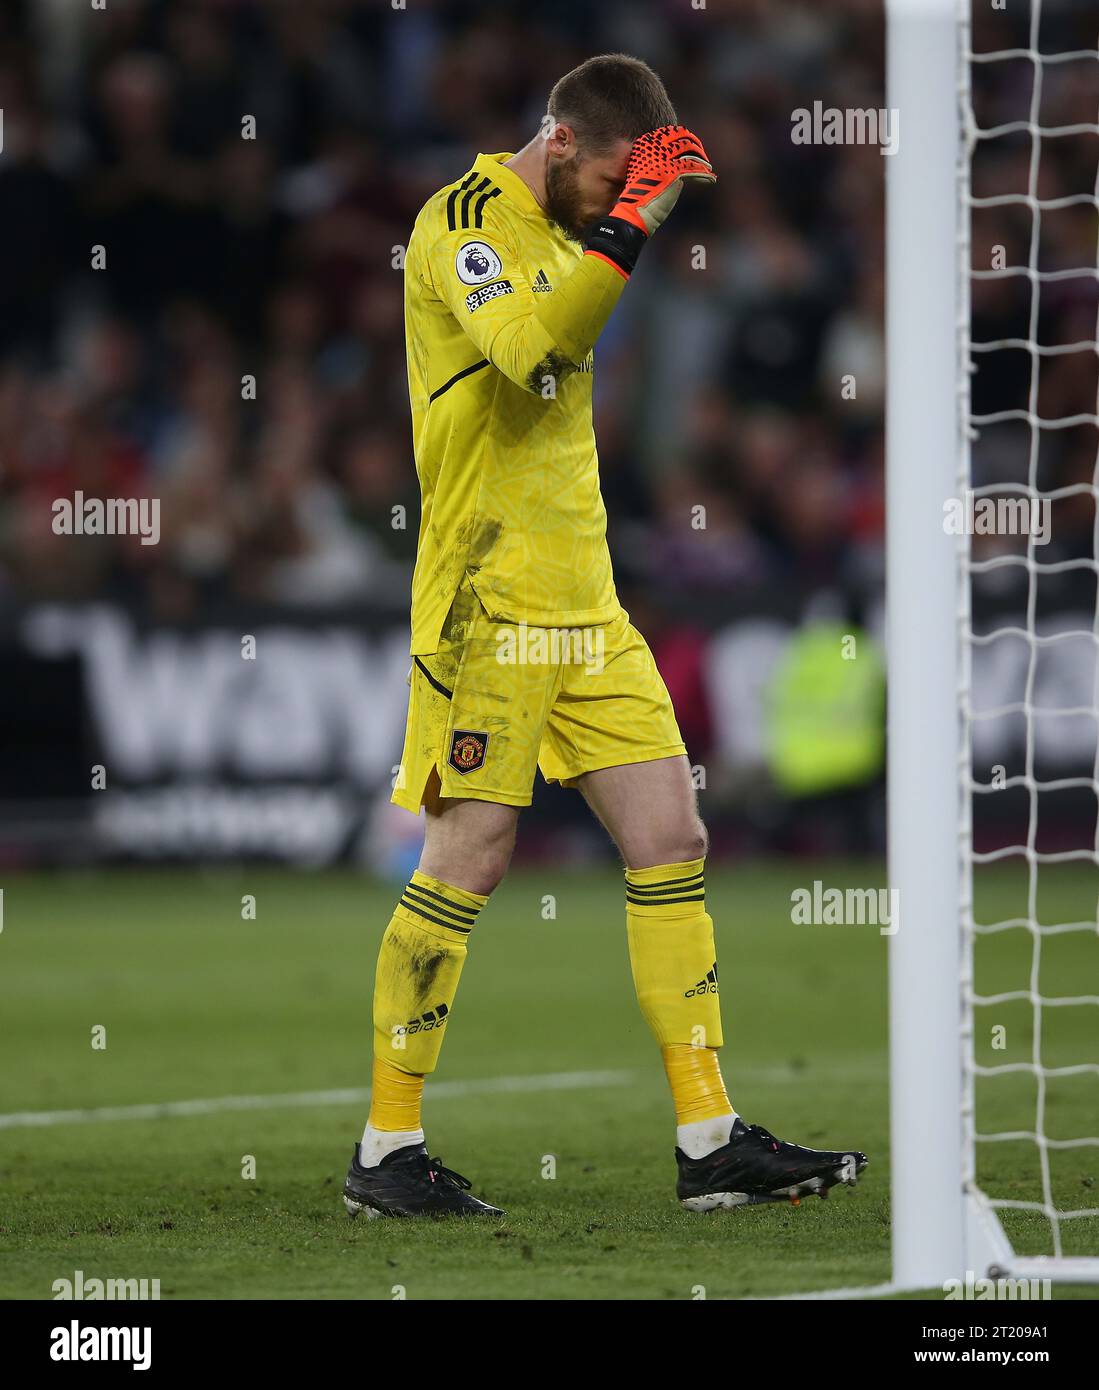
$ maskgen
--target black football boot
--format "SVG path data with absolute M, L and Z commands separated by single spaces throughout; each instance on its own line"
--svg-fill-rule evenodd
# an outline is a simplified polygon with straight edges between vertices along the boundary
M 344 1188 L 345 1205 L 352 1218 L 363 1210 L 368 1218 L 416 1216 L 504 1216 L 503 1211 L 469 1194 L 471 1182 L 461 1175 L 443 1166 L 439 1157 L 430 1157 L 424 1144 L 412 1144 L 389 1153 L 374 1167 L 364 1167 L 359 1160 L 359 1147 L 356 1143 Z
M 854 1186 L 869 1159 L 859 1151 L 825 1151 L 812 1149 L 778 1139 L 760 1125 L 745 1125 L 738 1115 L 733 1124 L 728 1144 L 699 1159 L 690 1159 L 678 1146 L 675 1151 L 678 1168 L 677 1195 L 687 1210 L 702 1211 L 777 1201 L 799 1202 L 802 1196 L 815 1194 L 826 1199 L 830 1188 L 839 1183 Z

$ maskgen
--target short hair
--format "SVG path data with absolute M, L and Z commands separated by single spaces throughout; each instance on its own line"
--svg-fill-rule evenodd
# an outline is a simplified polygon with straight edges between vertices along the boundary
M 632 141 L 649 130 L 677 123 L 676 113 L 661 79 L 644 61 L 625 54 L 613 53 L 592 57 L 559 79 L 552 89 L 548 101 L 548 114 L 555 120 L 571 126 L 582 152 L 594 155 L 605 154 L 619 139 Z

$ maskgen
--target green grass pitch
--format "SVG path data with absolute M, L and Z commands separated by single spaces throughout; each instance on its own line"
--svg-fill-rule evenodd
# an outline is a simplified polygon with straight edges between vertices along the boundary
M 858 1188 L 831 1197 L 700 1216 L 681 1211 L 674 1197 L 674 1123 L 657 1049 L 638 1012 L 628 970 L 621 875 L 611 869 L 522 868 L 497 891 L 477 925 L 433 1092 L 429 1081 L 425 1121 L 431 1152 L 474 1180 L 474 1190 L 508 1210 L 503 1223 L 349 1221 L 340 1186 L 368 1107 L 361 1097 L 274 1105 L 264 1098 L 368 1087 L 371 1050 L 370 999 L 376 948 L 399 888 L 349 872 L 203 871 L 7 876 L 0 948 L 0 1115 L 260 1096 L 253 1108 L 0 1126 L 0 1297 L 48 1299 L 56 1278 L 159 1278 L 162 1298 L 722 1299 L 878 1284 L 889 1279 L 886 939 L 872 926 L 793 926 L 789 894 L 819 878 L 828 886 L 883 884 L 881 865 L 781 863 L 710 869 L 707 905 L 715 921 L 726 1036 L 722 1063 L 732 1102 L 746 1118 L 808 1145 L 864 1148 L 872 1161 Z M 1076 932 L 1043 942 L 1040 987 L 1045 994 L 1096 992 L 1099 940 Z M 980 1061 L 1029 1059 L 1034 1016 L 1028 1004 L 978 1009 Z M 978 970 L 987 992 L 1028 986 L 1032 963 L 1030 933 L 1012 930 L 978 943 Z M 996 1195 L 1033 1198 L 1041 1193 L 1033 1144 L 982 1144 L 981 1176 Z M 1048 1064 L 1099 1060 L 1093 1009 L 1045 1010 L 1042 1047 Z M 1095 1075 L 1049 1086 L 1046 1133 L 1067 1138 L 1099 1132 Z M 1023 1076 L 981 1082 L 978 1114 L 982 1130 L 1034 1125 L 1035 1086 Z M 1055 1150 L 1050 1165 L 1057 1198 L 1067 1208 L 1099 1205 L 1097 1149 Z M 1094 915 L 1095 885 L 1073 866 L 1038 905 L 1045 921 Z M 986 916 L 1017 910 L 1022 877 L 1004 872 L 978 888 Z M 1049 1224 L 1026 1214 L 1010 1225 L 1018 1248 L 1048 1252 Z M 1099 1223 L 1085 1219 L 1065 1228 L 1068 1254 L 1099 1250 Z M 241 895 L 256 895 L 257 920 L 241 920 Z M 993 1026 L 1004 1025 L 1006 1048 L 991 1051 Z M 1055 1297 L 1094 1297 L 1095 1290 L 1055 1289 Z M 106 1049 L 92 1049 L 95 1026 L 106 1028 Z M 255 1157 L 256 1178 L 241 1177 L 246 1155 Z M 549 893 L 557 916 L 542 914 Z

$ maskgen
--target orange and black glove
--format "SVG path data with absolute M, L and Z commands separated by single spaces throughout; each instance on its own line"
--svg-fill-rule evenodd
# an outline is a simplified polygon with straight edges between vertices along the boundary
M 609 261 L 628 278 L 646 241 L 666 219 L 677 201 L 686 179 L 714 184 L 716 177 L 699 138 L 684 126 L 664 126 L 638 137 L 633 144 L 623 191 L 609 214 L 595 223 L 585 242 L 585 252 Z

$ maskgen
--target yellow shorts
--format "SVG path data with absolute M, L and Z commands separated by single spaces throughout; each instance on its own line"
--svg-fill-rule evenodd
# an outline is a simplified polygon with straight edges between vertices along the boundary
M 623 612 L 609 624 L 581 629 L 539 628 L 491 620 L 467 579 L 460 587 L 442 631 L 437 652 L 413 659 L 404 749 L 391 801 L 418 814 L 432 770 L 437 768 L 443 797 L 477 799 L 518 806 L 530 805 L 536 767 L 547 781 L 570 786 L 579 776 L 598 769 L 680 755 L 686 752 L 667 689 L 646 643 Z

